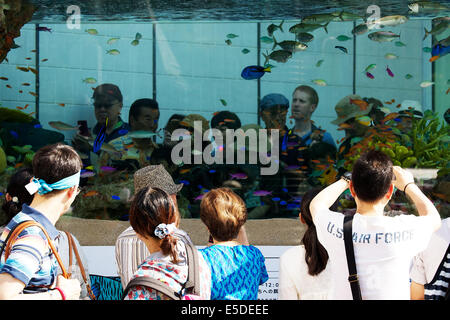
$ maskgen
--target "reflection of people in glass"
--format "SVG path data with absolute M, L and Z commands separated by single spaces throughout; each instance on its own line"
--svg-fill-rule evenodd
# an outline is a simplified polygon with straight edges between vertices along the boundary
M 294 90 L 292 98 L 292 117 L 295 121 L 295 125 L 289 132 L 287 141 L 283 141 L 281 151 L 287 149 L 287 158 L 285 161 L 288 166 L 295 167 L 295 170 L 287 170 L 290 176 L 295 175 L 299 171 L 302 173 L 296 178 L 308 177 L 315 168 L 315 162 L 322 162 L 327 165 L 328 158 L 334 160 L 336 151 L 336 147 L 333 138 L 330 133 L 317 127 L 311 119 L 312 115 L 317 108 L 319 102 L 319 98 L 317 92 L 309 86 L 301 85 Z M 312 184 L 317 184 L 312 181 L 308 181 Z M 295 188 L 295 181 L 293 181 Z
M 344 157 L 349 151 L 352 145 L 352 139 L 356 137 L 363 137 L 371 123 L 372 119 L 368 116 L 373 106 L 362 100 L 362 98 L 358 95 L 348 95 L 340 100 L 335 106 L 335 110 L 337 117 L 335 120 L 331 121 L 331 123 L 339 126 L 339 130 L 345 130 L 345 136 L 343 141 L 339 146 L 337 156 L 338 160 L 346 158 Z M 368 119 L 362 118 L 366 116 Z
M 166 126 L 164 128 L 164 136 L 163 145 L 169 147 L 171 147 L 178 143 L 178 141 L 172 141 L 171 138 L 173 131 L 179 128 L 180 128 L 180 122 L 185 116 L 186 115 L 178 114 L 173 114 L 169 119 L 167 122 Z
M 101 131 L 102 127 L 106 126 L 104 136 L 103 144 L 107 144 L 118 137 L 126 134 L 130 129 L 129 125 L 122 120 L 120 116 L 123 105 L 123 97 L 120 90 L 116 85 L 106 83 L 95 88 L 93 95 L 94 103 L 94 110 L 97 123 L 92 131 L 94 137 L 88 137 L 82 136 L 78 132 L 72 140 L 72 145 L 77 151 L 88 154 L 92 149 L 92 142 Z

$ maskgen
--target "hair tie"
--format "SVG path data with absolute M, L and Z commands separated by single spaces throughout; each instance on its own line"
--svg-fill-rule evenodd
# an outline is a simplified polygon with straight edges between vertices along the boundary
M 160 223 L 155 229 L 154 233 L 159 239 L 163 239 L 168 235 L 172 234 L 177 228 L 176 229 L 175 223 L 168 224 Z
M 18 197 L 14 196 L 12 199 L 12 202 L 18 203 L 19 202 Z

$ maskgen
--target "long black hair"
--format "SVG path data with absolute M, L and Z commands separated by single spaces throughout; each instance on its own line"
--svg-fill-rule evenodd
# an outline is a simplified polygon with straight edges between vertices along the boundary
M 318 240 L 316 229 L 312 219 L 309 207 L 312 200 L 323 188 L 316 188 L 308 191 L 303 196 L 300 208 L 303 221 L 307 224 L 307 229 L 304 234 L 302 241 L 306 251 L 305 256 L 305 260 L 308 266 L 308 273 L 313 276 L 318 274 L 324 270 L 327 264 L 329 257 L 326 249 L 322 246 Z

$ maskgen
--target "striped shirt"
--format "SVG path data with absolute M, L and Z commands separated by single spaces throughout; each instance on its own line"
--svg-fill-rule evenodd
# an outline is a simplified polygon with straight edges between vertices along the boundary
M 56 279 L 58 264 L 47 242 L 47 238 L 39 227 L 31 226 L 22 231 L 13 245 L 7 261 L 5 261 L 4 252 L 0 258 L 0 273 L 7 273 L 25 284 L 24 293 L 34 293 L 47 290 L 46 287 L 52 285 Z M 0 236 L 0 247 L 3 248 L 8 233 L 20 222 L 30 220 L 34 220 L 42 225 L 46 230 L 53 241 L 59 233 L 52 223 L 40 212 L 24 204 L 21 211 L 8 223 Z
M 138 239 L 136 233 L 131 226 L 130 226 L 120 234 L 116 241 L 115 248 L 115 254 L 118 270 L 118 275 L 120 276 L 123 288 L 125 288 L 128 283 L 138 269 L 138 266 L 143 263 L 146 258 L 150 255 L 150 253 L 145 245 L 142 241 Z
M 424 285 L 425 292 L 424 297 L 425 300 L 443 300 L 449 287 L 450 279 L 450 245 L 449 245 L 445 255 L 433 279 L 430 283 Z

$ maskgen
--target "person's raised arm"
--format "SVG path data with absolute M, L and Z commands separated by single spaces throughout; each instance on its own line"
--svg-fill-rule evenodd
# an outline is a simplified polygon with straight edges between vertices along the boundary
M 416 207 L 419 215 L 422 216 L 430 216 L 433 220 L 433 227 L 434 231 L 440 228 L 441 224 L 441 219 L 439 213 L 433 204 L 420 189 L 414 182 L 413 174 L 409 171 L 402 168 L 398 166 L 394 166 L 393 169 L 395 175 L 394 186 L 405 193 L 411 200 Z
M 349 182 L 342 178 L 335 182 L 324 189 L 311 201 L 310 206 L 310 210 L 313 221 L 314 220 L 315 214 L 321 210 L 328 210 L 335 202 L 338 198 L 349 186 Z

